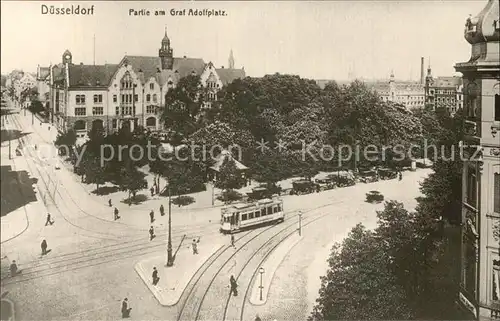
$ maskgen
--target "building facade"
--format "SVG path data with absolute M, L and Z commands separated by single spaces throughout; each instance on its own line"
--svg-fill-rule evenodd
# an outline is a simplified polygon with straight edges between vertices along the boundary
M 480 320 L 500 320 L 500 257 L 499 253 L 500 237 L 499 233 L 500 215 L 500 54 L 500 42 L 499 2 L 495 0 L 489 0 L 485 8 L 474 18 L 467 19 L 464 38 L 472 45 L 470 61 L 456 64 L 455 69 L 463 74 L 464 110 L 465 115 L 464 126 L 464 145 L 473 147 L 464 147 L 464 157 L 469 160 L 464 162 L 463 172 L 462 229 L 461 281 L 460 286 L 459 301 L 471 317 Z
M 463 108 L 463 97 L 462 88 L 463 90 L 462 78 L 457 76 L 451 77 L 433 77 L 430 63 L 427 70 L 427 75 L 425 79 L 425 106 L 434 110 L 437 108 L 446 108 L 450 114 L 454 114 L 459 109 Z
M 229 68 L 216 68 L 211 62 L 205 63 L 201 58 L 175 57 L 166 30 L 157 56 L 125 56 L 118 64 L 94 65 L 73 64 L 71 52 L 67 51 L 63 54 L 62 63 L 51 67 L 49 71 L 49 94 L 54 117 L 53 121 L 62 132 L 74 127 L 79 137 L 83 137 L 94 126 L 102 126 L 106 132 L 113 132 L 124 126 L 132 130 L 139 125 L 152 130 L 159 130 L 163 128 L 160 122 L 161 112 L 165 105 L 165 98 L 168 91 L 176 86 L 181 78 L 191 75 L 199 75 L 203 86 L 209 89 L 207 108 L 210 107 L 210 100 L 216 100 L 216 92 L 229 83 L 236 79 L 245 77 L 244 69 L 234 69 L 234 58 L 231 50 L 229 61 Z
M 400 104 L 404 106 L 408 109 L 417 108 L 423 108 L 425 105 L 425 95 L 424 84 L 418 82 L 400 81 L 395 80 L 394 73 L 391 73 L 389 81 L 383 82 L 367 83 L 367 86 L 378 94 L 382 101 L 388 101 Z

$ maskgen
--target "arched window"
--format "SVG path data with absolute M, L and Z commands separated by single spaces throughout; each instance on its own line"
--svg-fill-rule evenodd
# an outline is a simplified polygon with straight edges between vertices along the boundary
M 156 127 L 156 118 L 154 117 L 150 117 L 146 119 L 146 126 L 149 127 Z
M 152 95 L 148 94 L 146 96 L 146 101 L 149 102 L 151 101 L 151 96 Z

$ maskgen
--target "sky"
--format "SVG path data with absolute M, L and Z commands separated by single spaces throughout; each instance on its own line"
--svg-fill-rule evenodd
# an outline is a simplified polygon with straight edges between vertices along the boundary
M 397 80 L 418 80 L 420 76 L 420 57 L 425 57 L 425 70 L 430 56 L 433 76 L 450 76 L 456 74 L 453 67 L 455 63 L 469 60 L 471 48 L 462 35 L 468 14 L 477 15 L 486 4 L 486 0 L 465 1 L 435 0 L 375 1 L 320 1 L 316 2 L 278 1 L 215 2 L 109 1 L 61 2 L 1 1 L 1 71 L 3 75 L 14 69 L 36 72 L 37 65 L 46 66 L 60 62 L 64 50 L 69 49 L 73 56 L 73 63 L 93 64 L 95 34 L 95 64 L 119 63 L 125 54 L 134 55 L 157 56 L 166 26 L 175 57 L 187 56 L 213 62 L 217 66 L 227 66 L 229 53 L 233 49 L 236 68 L 244 67 L 247 75 L 257 77 L 278 72 L 282 74 L 297 74 L 304 78 L 346 80 L 351 69 L 356 77 L 386 79 L 393 70 Z M 41 15 L 42 4 L 60 7 L 80 6 L 87 8 L 94 4 L 94 15 L 78 16 Z M 188 9 L 204 9 L 225 10 L 226 16 L 188 16 Z M 129 16 L 129 9 L 166 10 L 166 16 Z M 171 10 L 186 10 L 185 16 L 171 15 Z

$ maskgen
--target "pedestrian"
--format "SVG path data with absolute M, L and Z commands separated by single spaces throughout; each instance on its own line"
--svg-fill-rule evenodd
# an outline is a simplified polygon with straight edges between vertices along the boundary
M 42 254 L 43 255 L 47 254 L 47 243 L 45 239 L 44 239 L 41 244 Z
M 155 237 L 154 230 L 153 226 L 151 226 L 149 230 L 150 237 L 150 241 L 152 241 Z
M 235 279 L 233 275 L 231 275 L 230 280 L 230 296 L 232 293 L 235 297 L 236 296 L 238 295 L 237 288 L 237 284 Z
M 130 311 L 133 309 L 128 307 L 128 298 L 125 298 L 122 302 L 122 306 L 121 310 L 122 314 L 122 318 L 126 318 L 130 317 Z
M 165 214 L 164 207 L 162 203 L 160 207 L 160 212 L 161 216 L 164 216 Z
M 261 321 L 261 319 L 258 314 L 257 314 L 255 318 L 255 321 Z
M 158 272 L 156 267 L 153 268 L 152 279 L 152 284 L 156 286 L 160 279 L 158 276 Z
M 155 190 L 153 186 L 150 188 L 151 197 L 155 196 L 154 195 L 154 192 Z
M 10 266 L 10 273 L 12 277 L 13 277 L 18 274 L 18 268 L 15 260 L 13 260 Z
M 40 126 L 42 126 L 42 122 L 40 122 Z
M 119 211 L 115 206 L 114 211 L 114 220 L 118 220 L 120 218 L 119 213 Z
M 48 128 L 49 132 L 51 128 L 49 125 Z
M 110 198 L 108 201 L 109 207 L 112 207 L 112 201 Z
M 399 181 L 403 180 L 402 179 L 402 173 L 400 170 L 399 175 Z
M 192 244 L 193 255 L 198 254 L 197 243 L 199 243 L 199 239 L 198 241 L 195 239 L 193 239 Z
M 48 212 L 47 217 L 45 225 L 46 227 L 48 224 L 53 225 L 54 221 L 51 220 L 51 214 L 49 213 Z
M 149 215 L 150 215 L 150 222 L 153 223 L 154 221 L 154 212 L 152 209 Z
M 34 147 L 35 150 L 37 150 L 37 144 L 35 144 Z
M 235 248 L 235 240 L 234 235 L 231 235 L 231 246 Z

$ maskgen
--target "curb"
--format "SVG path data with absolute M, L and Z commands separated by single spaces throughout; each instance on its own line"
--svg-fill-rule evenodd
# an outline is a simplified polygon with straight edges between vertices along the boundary
M 264 267 L 269 266 L 269 270 L 265 272 L 266 276 L 266 280 L 265 285 L 262 289 L 263 295 L 263 300 L 261 301 L 259 297 L 259 285 L 260 280 L 258 276 L 259 272 L 259 269 L 256 269 L 253 276 L 252 284 L 252 288 L 249 300 L 250 303 L 255 306 L 260 306 L 266 304 L 269 291 L 273 279 L 278 269 L 285 258 L 299 241 L 301 241 L 305 236 L 299 236 L 294 240 L 292 239 L 293 235 L 286 238 L 273 250 L 267 255 L 259 267 Z M 273 254 L 279 253 L 278 251 L 283 250 L 283 255 L 278 257 L 277 261 L 271 261 Z

